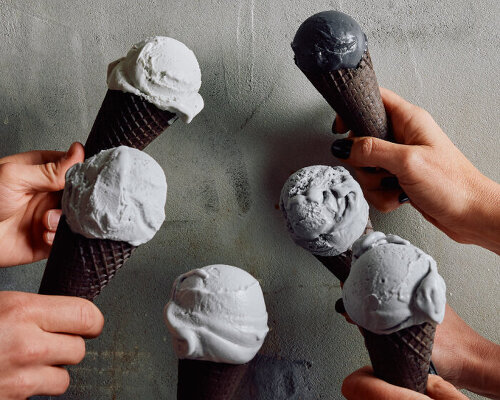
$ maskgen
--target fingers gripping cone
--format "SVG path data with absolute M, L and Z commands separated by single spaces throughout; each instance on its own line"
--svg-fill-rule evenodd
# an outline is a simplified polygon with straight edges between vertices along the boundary
M 299 28 L 292 43 L 296 64 L 337 113 L 352 130 L 355 136 L 371 136 L 386 140 L 393 141 L 392 135 L 378 86 L 365 35 L 355 20 L 343 13 L 332 11 L 326 11 L 314 15 L 307 19 Z M 425 392 L 436 323 L 425 322 L 388 335 L 379 335 L 362 329 L 375 373 L 379 377 L 390 383 L 420 392 Z M 342 282 L 348 278 L 351 264 L 352 254 L 350 249 L 336 256 L 315 256 Z M 365 233 L 371 233 L 373 229 L 369 221 Z

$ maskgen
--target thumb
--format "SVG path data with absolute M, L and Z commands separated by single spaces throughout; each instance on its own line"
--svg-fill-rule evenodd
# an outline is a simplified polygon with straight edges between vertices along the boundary
M 452 384 L 446 381 L 442 378 L 438 376 L 434 375 L 429 375 L 428 380 L 427 388 L 426 392 L 428 396 L 435 400 L 468 400 L 469 398 L 456 389 Z
M 334 156 L 343 160 L 348 164 L 357 167 L 376 167 L 383 168 L 396 176 L 408 163 L 410 157 L 415 150 L 415 146 L 410 146 L 391 142 L 372 137 L 362 137 L 356 138 L 352 138 L 340 139 L 334 142 L 331 149 Z
M 83 147 L 80 143 L 76 142 L 71 145 L 67 153 L 63 156 L 47 163 L 35 165 L 26 165 L 20 164 L 16 165 L 20 179 L 22 180 L 29 189 L 39 192 L 49 192 L 63 190 L 65 183 L 65 175 L 68 169 L 76 163 L 83 162 L 85 153 Z

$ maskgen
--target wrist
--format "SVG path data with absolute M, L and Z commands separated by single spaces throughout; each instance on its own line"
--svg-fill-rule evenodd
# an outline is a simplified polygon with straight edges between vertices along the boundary
M 459 381 L 459 386 L 484 396 L 497 399 L 500 394 L 500 346 L 486 339 L 475 333 L 474 337 L 468 343 L 465 357 Z
M 7 225 L 6 221 L 0 221 L 0 255 L 1 253 L 0 260 L 0 268 L 6 267 L 9 265 L 5 263 L 6 252 L 7 254 L 8 250 L 4 246 L 5 242 L 6 244 L 6 239 Z
M 467 212 L 464 218 L 462 227 L 463 231 L 462 236 L 464 242 L 478 245 L 486 248 L 500 255 L 500 238 L 498 234 L 500 230 L 500 185 L 494 181 L 483 175 L 478 171 L 477 175 L 470 185 L 469 205 L 467 208 Z

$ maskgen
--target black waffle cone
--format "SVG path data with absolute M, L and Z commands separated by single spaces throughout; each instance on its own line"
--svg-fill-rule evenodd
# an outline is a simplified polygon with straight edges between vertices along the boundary
M 63 215 L 58 226 L 52 250 L 47 263 L 39 291 L 39 294 L 75 296 L 93 300 L 132 254 L 136 247 L 125 242 L 102 239 L 89 239 L 71 231 Z
M 89 239 L 72 232 L 63 216 L 60 221 L 39 290 L 39 294 L 65 295 L 76 296 L 93 300 L 132 254 L 135 247 L 125 242 L 102 239 Z M 164 131 L 177 118 L 175 114 L 160 109 L 139 96 L 115 90 L 108 90 L 85 145 L 85 157 L 88 158 L 104 150 L 124 145 L 142 150 Z
M 393 139 L 389 127 L 386 112 L 381 98 L 380 91 L 368 49 L 364 54 L 357 68 L 335 70 L 328 72 L 320 72 L 302 71 L 332 107 L 342 118 L 346 125 L 354 132 L 355 136 L 370 136 L 392 141 Z
M 428 377 L 436 325 L 428 322 L 410 327 L 388 335 L 379 335 L 366 330 L 362 329 L 366 347 L 369 353 L 374 372 L 377 377 L 395 385 L 413 390 L 421 393 L 425 393 Z
M 177 399 L 180 400 L 237 400 L 235 396 L 239 388 L 242 383 L 248 369 L 249 363 L 237 365 L 196 360 L 180 359 L 178 365 L 178 376 Z

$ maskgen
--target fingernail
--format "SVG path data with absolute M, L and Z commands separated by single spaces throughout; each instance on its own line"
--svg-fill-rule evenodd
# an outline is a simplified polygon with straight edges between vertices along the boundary
M 332 130 L 331 128 L 332 132 L 332 133 L 336 134 L 338 133 L 336 129 L 336 122 L 337 118 L 335 117 L 334 121 L 333 119 Z
M 374 173 L 378 172 L 378 168 L 376 167 L 362 167 L 362 171 L 363 170 L 366 172 L 370 173 Z
M 52 244 L 54 240 L 55 234 L 55 232 L 46 232 L 46 235 L 45 233 L 46 240 L 48 244 Z
M 343 159 L 347 159 L 350 155 L 351 150 L 353 143 L 354 142 L 350 139 L 340 139 L 333 142 L 331 149 L 333 155 L 338 158 Z
M 344 305 L 343 300 L 344 299 L 340 298 L 336 301 L 335 306 L 335 311 L 340 314 L 346 314 L 346 311 Z
M 439 375 L 436 368 L 434 364 L 431 359 L 429 367 L 429 374 L 435 375 Z
M 407 196 L 405 192 L 403 192 L 399 195 L 398 199 L 400 204 L 401 203 L 404 203 L 409 201 L 409 197 Z
M 73 142 L 70 147 L 64 156 L 64 159 L 69 159 L 71 156 L 73 152 L 74 144 Z
M 56 230 L 60 219 L 60 215 L 56 212 L 52 211 L 49 211 L 48 216 L 48 226 L 50 230 L 54 231 Z
M 394 176 L 389 176 L 391 177 L 385 177 L 381 179 L 380 186 L 383 188 L 389 189 L 393 189 L 399 187 L 399 185 L 398 178 Z

